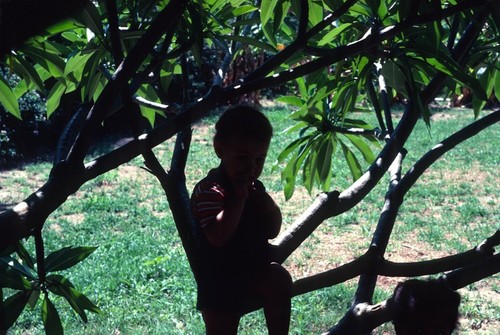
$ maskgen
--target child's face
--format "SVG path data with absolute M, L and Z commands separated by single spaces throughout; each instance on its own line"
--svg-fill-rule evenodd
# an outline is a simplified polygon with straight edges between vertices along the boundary
M 229 140 L 222 143 L 214 140 L 214 147 L 217 154 L 221 160 L 221 164 L 232 181 L 239 184 L 251 184 L 259 177 L 262 172 L 269 146 L 269 142 L 260 142 L 246 136 L 236 135 Z

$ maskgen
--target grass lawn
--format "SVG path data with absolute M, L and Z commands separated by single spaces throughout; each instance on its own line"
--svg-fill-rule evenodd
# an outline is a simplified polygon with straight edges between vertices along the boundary
M 65 246 L 99 246 L 86 261 L 62 273 L 102 309 L 105 315 L 89 315 L 89 322 L 84 325 L 63 300 L 55 298 L 67 334 L 204 334 L 201 315 L 195 310 L 196 290 L 195 283 L 175 228 L 163 191 L 154 177 L 141 168 L 142 160 L 137 159 L 86 184 L 54 213 L 45 223 L 44 234 L 47 253 Z M 500 217 L 499 194 L 500 126 L 496 124 L 450 152 L 428 170 L 407 196 L 394 230 L 386 257 L 394 261 L 410 261 L 431 259 L 470 249 L 499 228 Z M 338 266 L 364 253 L 368 246 L 382 206 L 387 185 L 379 185 L 356 209 L 326 221 L 284 264 L 296 279 Z M 349 306 L 357 281 L 352 281 L 293 298 L 291 334 L 318 334 L 335 324 Z M 497 334 L 500 327 L 500 281 L 497 275 L 460 290 L 462 298 L 460 327 L 457 334 Z M 265 109 L 276 130 L 262 180 L 282 209 L 286 227 L 312 203 L 314 197 L 299 187 L 288 202 L 284 201 L 279 172 L 271 170 L 278 154 L 293 138 L 281 131 L 290 126 L 286 109 L 274 107 Z M 424 153 L 445 137 L 472 121 L 472 111 L 449 110 L 434 114 L 430 131 L 421 121 L 407 146 L 409 153 L 404 164 L 404 172 Z M 51 164 L 42 163 L 25 166 L 19 169 L 0 172 L 0 203 L 9 204 L 19 202 L 42 185 L 47 178 Z M 187 171 L 189 189 L 217 163 L 211 144 L 213 118 L 196 126 Z M 26 309 L 9 334 L 41 334 L 42 330 L 39 302 L 34 310 Z M 241 334 L 266 334 L 262 312 L 258 311 L 243 317 L 240 329 Z M 336 175 L 332 187 L 341 191 L 352 183 L 347 167 L 339 157 L 335 162 Z M 403 278 L 381 278 L 374 299 L 383 300 L 389 297 L 396 283 Z M 166 168 L 173 140 L 155 149 Z M 392 327 L 389 323 L 375 330 L 373 334 L 392 334 Z M 26 245 L 33 248 L 31 239 Z

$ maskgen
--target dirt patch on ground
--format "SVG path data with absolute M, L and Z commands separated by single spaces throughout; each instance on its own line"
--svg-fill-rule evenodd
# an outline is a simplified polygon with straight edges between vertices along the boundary
M 468 183 L 473 184 L 483 184 L 487 182 L 489 178 L 493 178 L 497 181 L 500 181 L 500 176 L 494 176 L 487 172 L 482 170 L 480 163 L 475 161 L 471 163 L 470 171 L 474 172 L 464 174 L 463 171 L 450 169 L 451 170 L 442 170 L 438 171 L 434 170 L 427 171 L 422 177 L 422 184 L 433 180 L 437 180 L 444 181 L 448 184 Z

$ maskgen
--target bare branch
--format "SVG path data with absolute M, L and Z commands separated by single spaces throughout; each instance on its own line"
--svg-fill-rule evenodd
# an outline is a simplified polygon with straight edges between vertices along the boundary
M 307 1 L 301 1 L 300 4 L 300 10 L 301 10 L 300 14 L 299 25 L 297 33 L 297 38 L 300 39 L 304 37 L 306 33 L 307 29 L 309 13 L 309 2 Z
M 367 85 L 366 83 L 367 88 L 368 98 L 370 99 L 375 111 L 376 117 L 383 134 L 385 134 L 387 130 L 384 122 L 382 116 L 382 111 L 379 100 L 377 97 L 373 83 L 371 80 L 367 80 Z
M 388 98 L 388 93 L 387 88 L 384 77 L 381 72 L 382 68 L 382 63 L 378 62 L 374 65 L 376 65 L 376 70 L 378 78 L 379 88 L 379 92 L 381 97 L 385 120 L 389 134 L 392 134 L 394 130 L 390 108 L 390 104 Z
M 116 5 L 116 0 L 106 0 L 105 3 L 109 25 L 110 38 L 111 42 L 112 53 L 116 67 L 122 62 L 123 58 L 123 51 L 121 43 L 119 25 L 118 15 Z
M 500 110 L 498 110 L 476 121 L 460 130 L 448 137 L 440 143 L 434 146 L 432 149 L 419 159 L 403 178 L 398 188 L 398 192 L 405 194 L 415 183 L 422 174 L 435 162 L 443 155 L 457 145 L 469 139 L 488 127 L 500 121 Z

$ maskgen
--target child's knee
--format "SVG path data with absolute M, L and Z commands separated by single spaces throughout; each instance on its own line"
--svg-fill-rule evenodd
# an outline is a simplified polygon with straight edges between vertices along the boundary
M 278 263 L 271 263 L 269 267 L 270 284 L 271 282 L 274 289 L 288 295 L 291 294 L 292 285 L 293 283 L 292 278 L 288 271 Z

